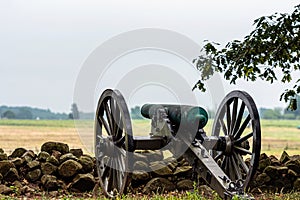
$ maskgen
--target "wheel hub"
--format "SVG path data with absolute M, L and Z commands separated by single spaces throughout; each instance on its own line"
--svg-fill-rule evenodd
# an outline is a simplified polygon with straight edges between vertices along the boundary
M 104 155 L 108 156 L 109 157 L 115 157 L 117 155 L 116 151 L 117 153 L 117 148 L 118 148 L 110 138 L 104 138 L 106 139 L 102 139 L 99 143 L 99 152 L 100 152 Z
M 225 154 L 225 155 L 229 155 L 232 154 L 232 150 L 233 146 L 232 138 L 230 136 L 226 135 L 225 138 L 225 152 L 224 150 Z

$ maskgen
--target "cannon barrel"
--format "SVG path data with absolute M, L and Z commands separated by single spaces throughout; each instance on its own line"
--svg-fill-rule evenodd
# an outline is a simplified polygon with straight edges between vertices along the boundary
M 196 106 L 184 105 L 161 104 L 160 104 L 146 104 L 142 106 L 141 111 L 142 116 L 146 118 L 151 119 L 158 109 L 163 109 L 167 112 L 168 117 L 173 124 L 179 125 L 183 123 L 187 125 L 195 124 L 197 123 L 199 124 L 198 128 L 203 128 L 206 124 L 208 120 L 208 115 L 206 111 L 201 107 Z

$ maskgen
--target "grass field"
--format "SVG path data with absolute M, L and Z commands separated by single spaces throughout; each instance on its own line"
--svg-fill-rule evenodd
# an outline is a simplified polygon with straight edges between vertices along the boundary
M 83 148 L 87 152 L 92 150 L 84 147 L 93 145 L 93 121 L 80 121 L 76 122 L 76 128 L 73 120 L 0 120 L 0 148 L 3 148 L 7 153 L 18 147 L 22 147 L 38 151 L 43 143 L 47 141 L 58 141 L 67 143 L 72 148 Z M 283 150 L 285 150 L 291 155 L 300 154 L 300 130 L 296 127 L 300 125 L 300 121 L 294 120 L 261 120 L 262 134 L 262 152 L 272 155 L 280 156 Z M 147 135 L 150 131 L 150 120 L 132 120 L 134 135 Z M 208 135 L 210 135 L 213 121 L 211 119 L 205 128 Z

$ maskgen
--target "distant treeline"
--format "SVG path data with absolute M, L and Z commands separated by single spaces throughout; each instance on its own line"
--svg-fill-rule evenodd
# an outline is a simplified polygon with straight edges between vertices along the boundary
M 31 108 L 33 107 L 24 106 L 18 107 L 0 106 L 0 118 L 5 119 L 30 119 L 41 120 L 45 119 L 58 120 L 62 120 L 73 119 L 75 115 L 76 119 L 91 119 L 95 118 L 93 113 L 89 113 L 79 112 L 80 111 L 74 109 L 74 104 L 72 104 L 71 112 L 69 113 L 59 113 L 53 112 L 49 109 Z
M 24 106 L 20 107 L 16 107 L 0 106 L 0 118 L 5 119 L 45 119 L 61 120 L 74 119 L 94 119 L 94 113 L 87 113 L 79 111 L 76 105 L 72 104 L 70 113 L 57 113 L 53 112 L 49 109 L 45 109 L 35 108 Z M 259 111 L 261 119 L 289 119 L 300 120 L 300 105 L 298 105 L 298 109 L 295 111 L 291 111 L 287 109 L 281 108 L 267 109 L 269 108 L 260 108 Z M 141 114 L 140 111 L 141 108 L 138 105 L 130 109 L 130 114 L 132 119 L 144 119 Z M 215 117 L 215 111 L 208 109 L 207 111 L 210 119 Z

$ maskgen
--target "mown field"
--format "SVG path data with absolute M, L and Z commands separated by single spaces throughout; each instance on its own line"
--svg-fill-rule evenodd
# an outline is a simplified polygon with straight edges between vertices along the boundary
M 77 121 L 75 125 L 74 120 L 0 120 L 0 147 L 9 152 L 18 147 L 23 147 L 39 151 L 40 146 L 47 141 L 58 141 L 67 143 L 72 148 L 82 148 L 89 152 L 93 150 L 90 147 L 84 148 L 88 145 L 93 146 L 93 121 Z M 262 152 L 266 153 L 270 155 L 280 156 L 284 149 L 291 155 L 300 154 L 300 129 L 296 129 L 300 124 L 300 120 L 261 120 L 262 134 Z M 150 131 L 150 120 L 132 120 L 134 135 L 147 135 Z M 205 128 L 208 135 L 210 135 L 213 121 L 211 119 Z

